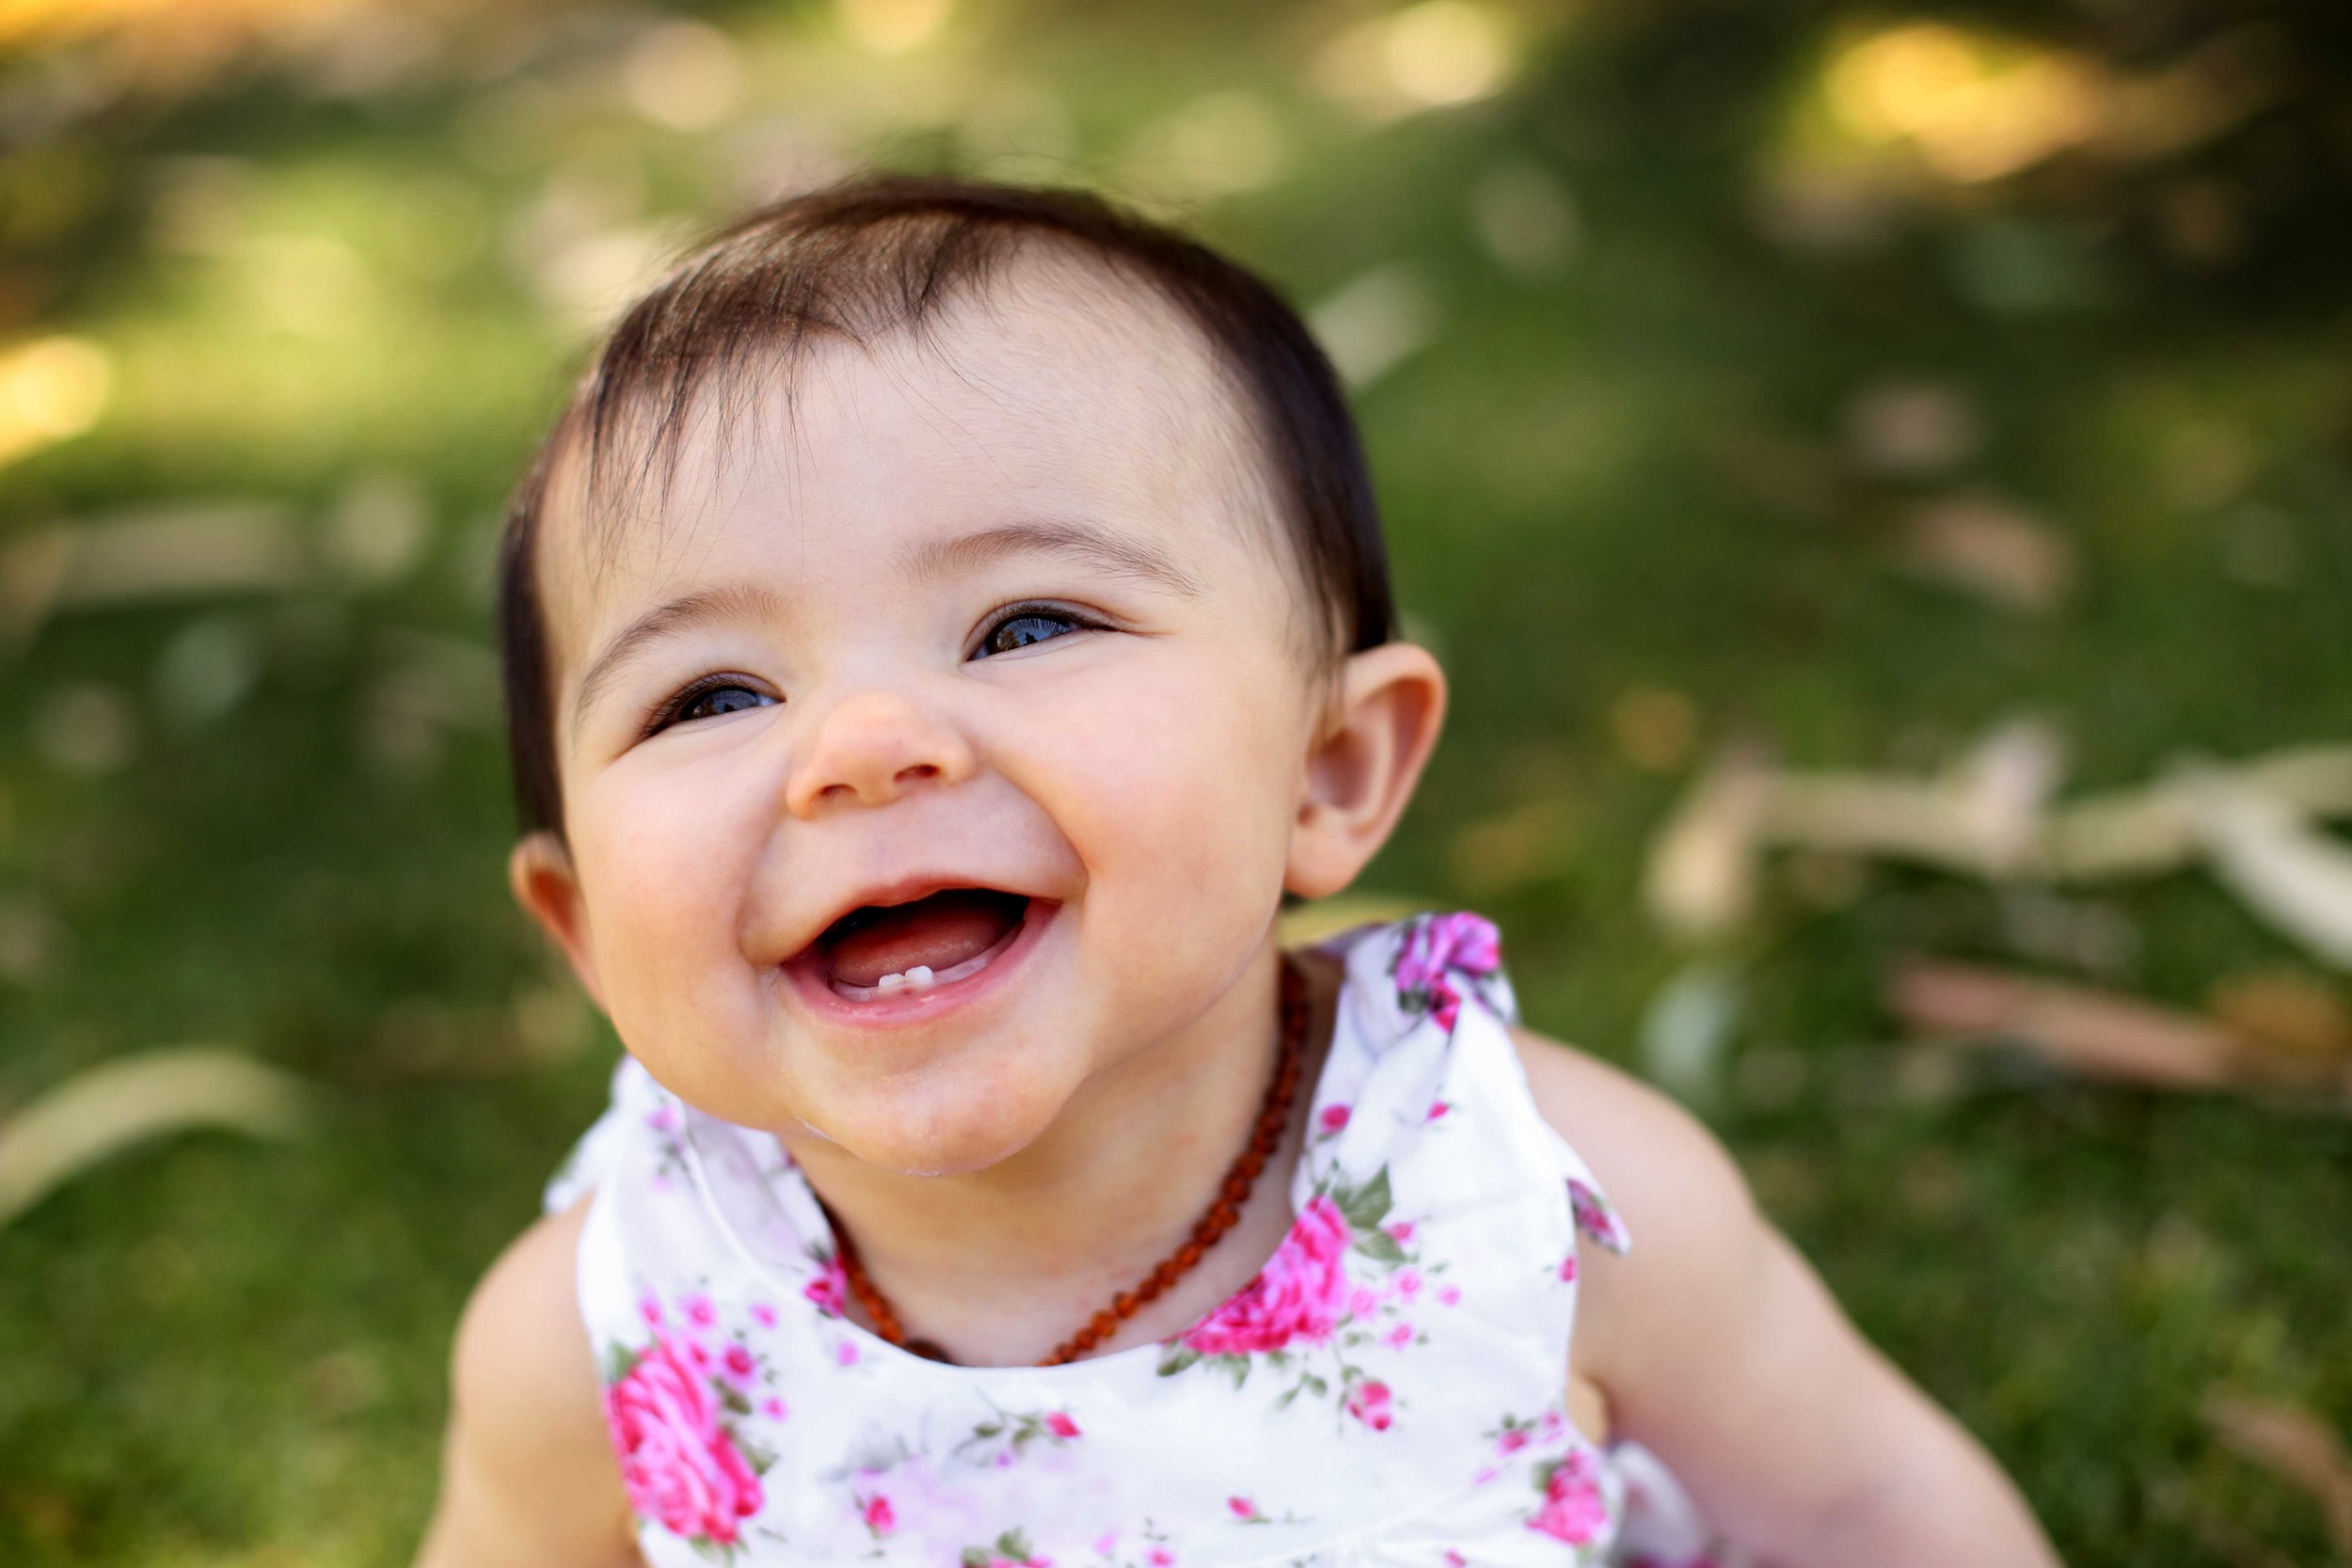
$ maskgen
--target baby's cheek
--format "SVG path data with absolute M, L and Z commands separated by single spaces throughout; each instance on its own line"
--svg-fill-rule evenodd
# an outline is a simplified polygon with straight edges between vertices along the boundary
M 743 1037 L 744 1025 L 756 1026 L 755 987 L 748 986 L 737 928 L 750 865 L 760 838 L 740 822 L 733 792 L 690 777 L 655 777 L 585 800 L 575 833 L 599 970 L 616 1030 L 634 1052 L 651 1059 L 680 1039 Z
M 1088 905 L 1097 915 L 1150 918 L 1161 924 L 1160 942 L 1196 933 L 1209 941 L 1227 920 L 1246 925 L 1261 920 L 1278 898 L 1296 785 L 1296 768 L 1283 766 L 1288 752 L 1303 743 L 1284 735 L 1260 704 L 1237 699 L 1232 685 L 1169 681 L 1087 709 L 1064 752 L 1063 778 L 1048 806 L 1089 869 Z M 1186 915 L 1186 930 L 1166 928 L 1170 913 Z

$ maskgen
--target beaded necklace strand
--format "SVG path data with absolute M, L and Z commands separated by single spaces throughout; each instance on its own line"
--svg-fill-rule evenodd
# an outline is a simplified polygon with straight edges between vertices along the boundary
M 1280 972 L 1279 997 L 1281 1037 L 1275 1069 L 1249 1140 L 1232 1164 L 1215 1199 L 1193 1227 L 1186 1240 L 1133 1287 L 1117 1294 L 1038 1365 L 1056 1366 L 1076 1360 L 1108 1339 L 1123 1323 L 1197 1267 L 1209 1249 L 1237 1223 L 1241 1210 L 1282 1137 L 1297 1088 L 1307 1021 L 1305 980 L 1294 962 L 1285 956 Z M 837 1253 L 850 1290 L 882 1338 L 914 1354 L 945 1363 L 951 1359 L 933 1339 L 908 1336 L 897 1312 L 867 1274 L 847 1230 L 834 1218 L 833 1226 Z

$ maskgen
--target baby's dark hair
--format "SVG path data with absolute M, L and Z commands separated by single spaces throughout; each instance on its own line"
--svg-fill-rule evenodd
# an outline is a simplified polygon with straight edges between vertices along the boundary
M 1160 293 L 1198 329 L 1248 407 L 1271 491 L 1310 591 L 1321 647 L 1352 654 L 1392 639 L 1394 615 L 1384 546 L 1360 439 L 1333 369 L 1298 316 L 1264 280 L 1202 245 L 1087 193 L 931 177 L 867 177 L 756 209 L 694 249 L 620 318 L 541 446 L 508 509 L 499 564 L 499 627 L 515 788 L 522 830 L 564 832 L 546 629 L 534 564 L 537 537 L 558 460 L 579 454 L 583 505 L 654 479 L 666 491 L 697 400 L 717 389 L 723 433 L 765 370 L 826 339 L 866 344 L 898 331 L 921 335 L 946 308 L 990 285 L 1025 245 L 1054 245 Z

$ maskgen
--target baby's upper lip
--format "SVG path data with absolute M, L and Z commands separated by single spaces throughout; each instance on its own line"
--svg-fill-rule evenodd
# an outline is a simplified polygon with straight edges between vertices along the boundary
M 861 908 L 903 905 L 949 889 L 981 888 L 1034 899 L 1043 895 L 1019 884 L 1018 880 L 955 870 L 919 872 L 860 885 L 808 924 L 797 928 L 785 939 L 792 944 L 783 948 L 786 963 L 805 955 L 822 936 L 843 918 Z

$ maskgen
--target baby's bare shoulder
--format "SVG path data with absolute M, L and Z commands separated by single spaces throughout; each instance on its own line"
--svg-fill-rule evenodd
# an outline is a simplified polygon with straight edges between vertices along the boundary
M 1804 1259 L 1758 1212 L 1736 1164 L 1709 1132 L 1668 1099 L 1605 1063 L 1529 1032 L 1514 1034 L 1537 1110 L 1581 1155 L 1624 1219 L 1632 1245 L 1622 1258 L 1596 1246 L 1580 1249 L 1580 1298 L 1571 1363 L 1598 1387 L 1621 1432 L 1658 1453 L 1692 1489 L 1703 1512 L 1770 1561 L 2057 1564 L 2026 1508 L 1983 1453 L 1857 1334 Z
M 626 1528 L 626 1503 L 608 1440 L 593 1352 L 576 1302 L 575 1273 L 580 1234 L 589 1210 L 586 1199 L 529 1227 L 494 1263 L 477 1287 L 460 1321 L 452 1359 L 452 1402 L 441 1496 L 419 1568 L 469 1568 L 475 1564 L 627 1564 L 636 1560 Z
M 1647 1228 L 1670 1243 L 1692 1224 L 1756 1223 L 1746 1185 L 1735 1163 L 1709 1131 L 1674 1101 L 1604 1060 L 1531 1031 L 1514 1027 L 1513 1038 L 1537 1110 L 1591 1166 L 1639 1243 Z
M 530 1449 L 533 1458 L 555 1458 L 581 1449 L 607 1459 L 594 1355 L 577 1303 L 575 1283 L 579 1240 L 590 1206 L 585 1199 L 528 1227 L 496 1260 L 476 1288 L 459 1323 L 453 1358 L 454 1415 L 506 1448 Z

